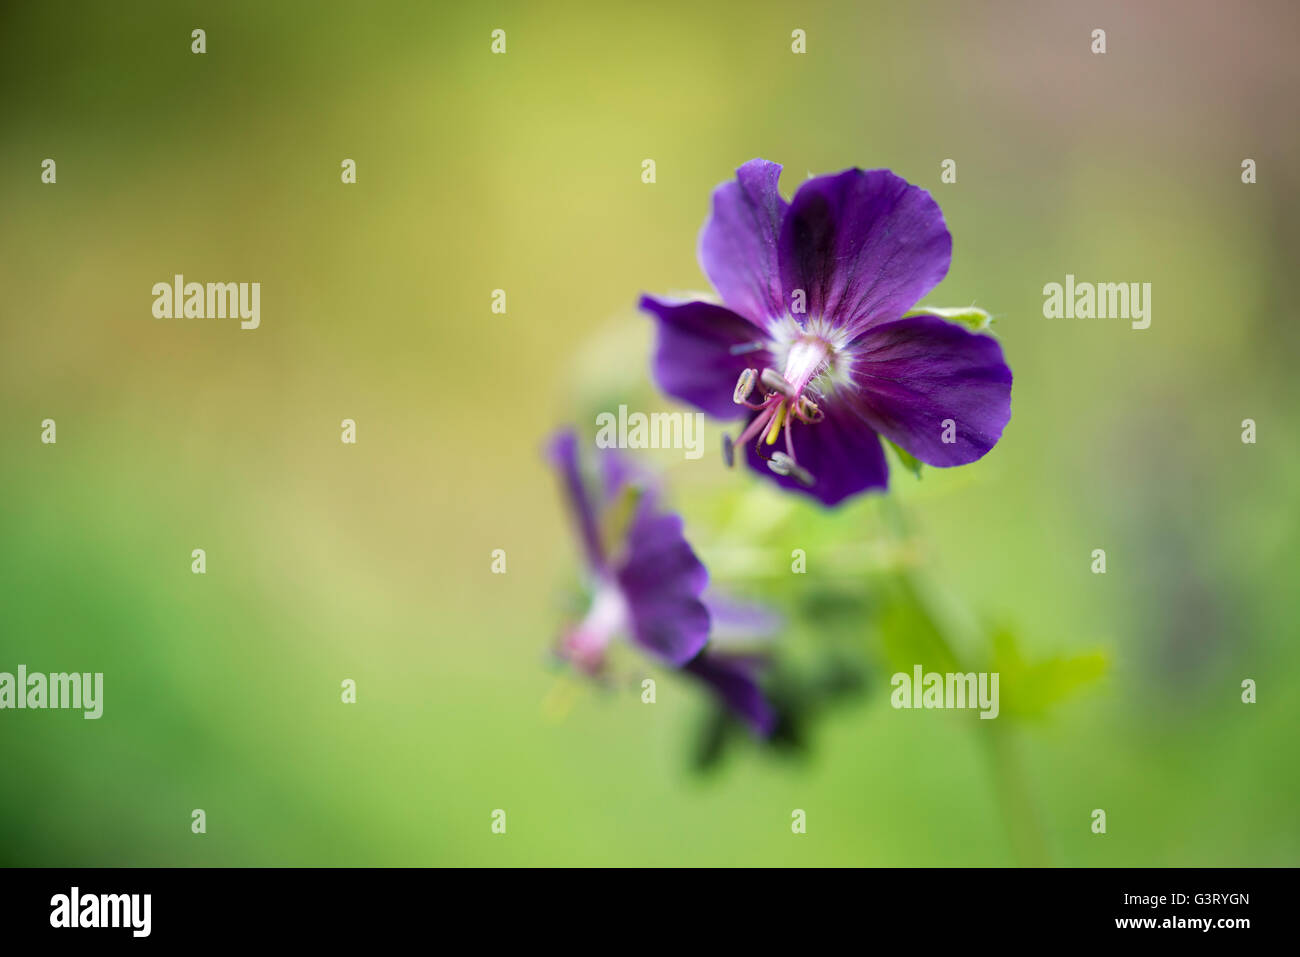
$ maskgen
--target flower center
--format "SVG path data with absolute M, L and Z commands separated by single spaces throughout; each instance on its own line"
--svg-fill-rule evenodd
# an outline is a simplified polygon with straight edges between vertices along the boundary
M 592 605 L 586 617 L 562 638 L 560 653 L 583 671 L 592 674 L 598 672 L 604 664 L 605 651 L 615 635 L 625 630 L 630 622 L 627 604 L 620 589 L 613 582 L 603 581 L 597 587 Z
M 785 451 L 776 451 L 767 459 L 768 467 L 778 474 L 791 476 L 804 485 L 811 486 L 815 481 L 813 475 L 797 464 L 791 428 L 794 420 L 809 426 L 821 422 L 825 415 L 808 393 L 820 375 L 831 365 L 835 351 L 834 345 L 823 337 L 801 331 L 784 344 L 783 371 L 770 367 L 761 370 L 746 369 L 739 378 L 733 396 L 735 402 L 758 412 L 734 443 L 729 436 L 724 436 L 724 455 L 729 466 L 734 462 L 734 447 L 744 445 L 751 440 L 773 446 L 783 434 Z M 761 384 L 764 396 L 757 402 L 749 401 L 756 384 Z
M 801 395 L 808 385 L 827 363 L 832 351 L 831 345 L 824 340 L 814 336 L 804 336 L 791 343 L 786 354 L 783 376 L 796 396 Z

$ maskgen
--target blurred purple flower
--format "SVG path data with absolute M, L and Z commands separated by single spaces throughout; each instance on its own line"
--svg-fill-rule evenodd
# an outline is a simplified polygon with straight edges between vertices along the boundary
M 740 628 L 753 627 L 755 610 L 703 599 L 709 575 L 683 535 L 681 517 L 661 508 L 656 487 L 614 450 L 602 450 L 596 459 L 592 488 L 585 481 L 575 432 L 565 429 L 550 442 L 549 457 L 558 472 L 592 581 L 593 599 L 587 615 L 563 634 L 557 652 L 589 675 L 603 671 L 608 647 L 617 636 L 627 636 L 638 649 L 664 664 L 684 670 L 705 682 L 726 704 L 756 732 L 767 737 L 776 726 L 776 714 L 763 697 L 754 677 L 762 662 L 756 658 L 705 652 L 711 629 L 710 606 Z
M 640 305 L 657 319 L 658 337 L 653 373 L 662 390 L 718 418 L 749 417 L 737 440 L 723 442 L 729 465 L 735 446 L 745 446 L 748 464 L 786 487 L 805 492 L 830 506 L 865 490 L 887 488 L 888 469 L 879 436 L 884 436 L 920 461 L 943 468 L 976 461 L 995 445 L 1009 419 L 1012 376 L 996 340 L 933 314 L 904 315 L 947 274 L 952 243 L 941 212 L 929 193 L 886 170 L 850 170 L 805 181 L 788 204 L 777 191 L 781 166 L 757 158 L 739 168 L 735 180 L 723 184 L 713 193 L 713 212 L 700 237 L 699 261 L 726 305 L 692 301 L 670 303 L 643 295 Z

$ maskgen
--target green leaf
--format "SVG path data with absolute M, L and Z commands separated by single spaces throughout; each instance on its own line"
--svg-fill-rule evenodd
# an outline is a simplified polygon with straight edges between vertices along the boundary
M 922 315 L 934 315 L 944 319 L 965 325 L 975 331 L 983 331 L 989 328 L 993 321 L 992 315 L 986 311 L 973 306 L 967 307 L 918 307 L 906 313 L 904 318 Z
M 883 595 L 884 604 L 879 619 L 879 632 L 886 658 L 895 671 L 910 672 L 915 665 L 920 664 L 924 670 L 944 673 L 965 671 L 958 664 L 956 656 L 941 627 L 912 583 L 906 576 L 899 576 L 887 595 Z
M 920 479 L 921 473 L 922 463 L 908 452 L 890 440 L 886 439 L 886 441 L 898 458 L 902 466 L 912 473 L 918 479 Z
M 1002 713 L 1022 718 L 1038 718 L 1082 688 L 1097 681 L 1107 673 L 1109 662 L 1105 654 L 1095 651 L 1073 656 L 1057 656 L 1032 662 L 1025 660 L 1014 637 L 1009 631 L 1001 630 L 992 635 L 994 655 L 992 670 L 1000 674 Z

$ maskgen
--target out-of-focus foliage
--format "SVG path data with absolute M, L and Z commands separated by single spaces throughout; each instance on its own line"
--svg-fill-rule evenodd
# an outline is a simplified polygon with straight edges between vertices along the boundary
M 1300 255 L 1297 5 L 1285 1 L 1110 4 L 1108 54 L 1094 57 L 1078 5 L 1033 2 L 537 4 L 289 3 L 68 2 L 0 4 L 0 666 L 105 671 L 105 717 L 28 711 L 4 713 L 0 861 L 29 864 L 782 864 L 1001 865 L 1032 858 L 1086 866 L 1284 864 L 1300 862 L 1300 695 L 1300 588 L 1300 460 L 1294 266 Z M 705 701 L 697 684 L 660 670 L 658 703 L 643 705 L 635 681 L 598 689 L 541 666 L 566 615 L 581 614 L 577 552 L 541 444 L 560 423 L 591 429 L 596 412 L 678 410 L 649 387 L 650 322 L 634 310 L 639 294 L 706 288 L 695 243 L 715 186 L 756 155 L 783 163 L 787 197 L 809 173 L 887 166 L 935 195 L 953 235 L 952 270 L 925 301 L 987 308 L 1014 374 L 1011 423 L 992 454 L 962 469 L 892 470 L 890 494 L 828 512 L 794 506 L 720 463 L 718 426 L 709 424 L 701 459 L 676 450 L 650 455 L 715 581 L 786 616 L 773 681 L 791 686 L 804 747 L 772 761 L 741 735 L 707 776 L 687 771 Z M 890 708 L 890 671 L 935 637 L 897 598 L 905 582 L 917 591 L 957 661 L 974 668 L 1084 659 L 1027 687 L 1010 677 L 999 719 Z M 152 318 L 149 287 L 178 273 L 196 281 L 262 281 L 261 328 Z M 1152 324 L 1043 318 L 1043 287 L 1070 274 L 1090 282 L 1152 282 Z M 1009 849 L 1002 817 L 1037 823 Z M 1095 650 L 1107 656 L 1105 679 L 1080 685 Z M 1094 836 L 1086 810 L 1107 807 L 1112 832 Z M 508 837 L 489 834 L 491 809 L 508 810 Z M 1000 660 L 993 637 L 1005 624 L 1018 641 Z M 209 834 L 190 834 L 193 807 L 208 809 Z M 58 420 L 58 445 L 38 442 L 44 417 Z M 341 418 L 357 421 L 358 444 L 339 444 Z M 789 834 L 794 807 L 808 810 L 808 834 Z M 357 680 L 357 705 L 339 703 L 341 679 Z M 490 53 L 490 30 L 507 30 L 509 53 Z M 207 575 L 189 574 L 195 547 L 207 548 Z M 39 181 L 44 158 L 58 160 L 58 185 Z M 190 54 L 193 28 L 207 29 L 207 54 Z M 1088 570 L 1094 548 L 1107 549 L 1108 574 Z M 1258 183 L 1240 181 L 1243 158 L 1258 161 Z M 342 159 L 357 161 L 357 183 L 340 183 Z M 807 31 L 807 54 L 790 52 L 794 27 Z M 1243 419 L 1258 422 L 1258 443 L 1241 443 Z M 507 552 L 508 574 L 490 572 L 493 550 Z M 641 182 L 643 159 L 657 160 L 657 183 Z M 1241 702 L 1244 679 L 1258 682 L 1258 703 Z M 507 314 L 490 311 L 494 289 L 507 291 Z M 793 549 L 806 551 L 807 574 L 791 573 Z

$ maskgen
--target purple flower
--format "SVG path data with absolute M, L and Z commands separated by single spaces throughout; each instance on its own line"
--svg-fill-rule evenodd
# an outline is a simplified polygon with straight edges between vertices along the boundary
M 996 340 L 933 314 L 907 312 L 946 275 L 951 257 L 951 236 L 931 195 L 887 170 L 850 170 L 805 181 L 788 204 L 778 193 L 779 165 L 755 159 L 713 193 L 713 212 L 700 237 L 699 261 L 726 305 L 695 301 L 669 302 L 643 295 L 640 306 L 658 319 L 658 342 L 652 370 L 662 390 L 718 418 L 748 417 L 737 440 L 724 439 L 724 452 L 730 465 L 736 446 L 745 446 L 748 464 L 781 484 L 833 505 L 854 494 L 887 487 L 888 472 L 880 435 L 923 462 L 944 468 L 976 461 L 995 445 L 1009 419 L 1012 376 Z
M 737 715 L 763 736 L 772 733 L 777 717 L 765 700 L 754 678 L 757 662 L 749 658 L 704 652 L 711 628 L 710 607 L 703 598 L 709 575 L 683 535 L 681 517 L 661 508 L 655 486 L 614 450 L 603 450 L 596 460 L 595 474 L 590 484 L 583 473 L 576 433 L 566 429 L 552 440 L 548 454 L 559 475 L 590 573 L 593 599 L 585 618 L 565 631 L 559 643 L 558 653 L 587 674 L 598 674 L 605 668 L 607 651 L 614 638 L 625 635 L 641 651 L 666 665 L 684 670 L 707 683 Z

